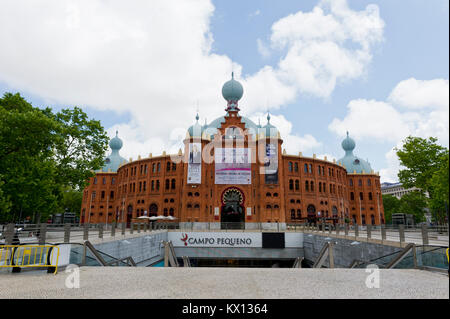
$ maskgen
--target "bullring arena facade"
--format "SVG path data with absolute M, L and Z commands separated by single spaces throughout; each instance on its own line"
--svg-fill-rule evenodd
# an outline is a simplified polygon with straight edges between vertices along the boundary
M 105 166 L 92 177 L 84 191 L 80 219 L 81 223 L 98 223 L 125 222 L 128 226 L 140 216 L 173 216 L 175 221 L 196 228 L 262 228 L 284 227 L 288 224 L 306 222 L 351 223 L 361 225 L 384 225 L 384 216 L 379 175 L 372 170 L 369 163 L 354 155 L 355 142 L 348 135 L 341 144 L 346 154 L 339 160 L 318 159 L 314 154 L 312 158 L 301 155 L 288 155 L 282 148 L 283 141 L 276 127 L 271 124 L 269 114 L 264 127 L 239 114 L 238 100 L 244 95 L 242 85 L 231 76 L 231 80 L 223 85 L 222 94 L 227 102 L 224 116 L 204 125 L 197 122 L 188 129 L 184 143 L 184 153 L 181 149 L 177 154 L 165 154 L 127 161 L 119 155 L 119 151 L 123 144 L 117 133 L 110 141 L 111 153 L 105 160 Z

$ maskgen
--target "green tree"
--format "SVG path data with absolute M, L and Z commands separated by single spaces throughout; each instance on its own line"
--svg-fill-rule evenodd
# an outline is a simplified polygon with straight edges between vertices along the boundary
M 448 209 L 449 203 L 449 155 L 448 153 L 443 156 L 442 160 L 442 164 L 439 170 L 434 173 L 430 181 L 431 187 L 433 190 L 433 197 L 429 199 L 430 206 L 434 219 L 442 223 L 444 220 Z
M 430 181 L 434 174 L 442 168 L 444 155 L 448 154 L 448 149 L 445 148 L 437 144 L 437 139 L 432 137 L 426 139 L 410 136 L 406 138 L 401 149 L 396 149 L 400 164 L 406 168 L 401 170 L 400 170 L 398 174 L 399 179 L 405 188 L 409 188 L 416 187 L 428 192 L 432 197 L 433 189 Z
M 398 213 L 411 214 L 414 216 L 414 222 L 416 223 L 425 222 L 425 209 L 427 206 L 427 201 L 425 196 L 421 192 L 417 191 L 413 191 L 406 194 L 402 196 L 400 200 L 400 204 L 398 208 Z
M 0 221 L 12 221 L 30 216 L 36 221 L 43 221 L 48 215 L 60 212 L 64 198 L 63 190 L 70 188 L 78 190 L 82 189 L 89 177 L 93 175 L 92 171 L 101 168 L 105 151 L 107 147 L 107 138 L 103 128 L 98 121 L 88 119 L 86 114 L 79 108 L 65 109 L 55 114 L 48 108 L 42 110 L 34 107 L 18 94 L 6 93 L 0 100 L 0 175 L 4 184 L 0 184 Z
M 61 208 L 62 212 L 71 212 L 79 214 L 80 210 L 81 210 L 82 200 L 83 195 L 82 191 L 79 191 L 68 188 L 68 189 L 64 190 L 61 202 Z
M 432 137 L 426 139 L 409 136 L 404 142 L 401 149 L 397 149 L 397 154 L 401 164 L 405 169 L 400 170 L 398 174 L 399 179 L 405 188 L 409 188 L 416 187 L 423 191 L 427 192 L 429 196 L 428 203 L 431 209 L 434 219 L 440 222 L 444 222 L 446 207 L 448 207 L 448 198 L 449 194 L 448 187 L 448 162 L 449 150 L 437 144 L 437 139 Z
M 383 204 L 384 210 L 385 221 L 388 225 L 388 223 L 392 223 L 392 215 L 398 213 L 399 213 L 400 201 L 397 197 L 390 195 L 382 195 Z

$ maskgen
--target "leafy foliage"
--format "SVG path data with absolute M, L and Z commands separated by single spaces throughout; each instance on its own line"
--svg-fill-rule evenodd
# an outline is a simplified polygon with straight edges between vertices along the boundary
M 429 196 L 428 203 L 432 211 L 434 219 L 443 223 L 448 208 L 449 188 L 449 150 L 437 144 L 437 139 L 432 137 L 426 139 L 410 136 L 405 140 L 401 149 L 397 149 L 397 154 L 401 164 L 405 169 L 400 170 L 398 176 L 400 181 L 405 188 L 409 188 L 416 187 L 427 192 Z
M 396 197 L 391 195 L 383 195 L 382 197 L 384 210 L 385 222 L 387 223 L 391 223 L 392 221 L 392 215 L 398 213 L 399 211 L 400 204 L 400 200 Z
M 18 94 L 6 93 L 0 100 L 0 175 L 3 183 L 0 183 L 0 222 L 9 221 L 17 221 L 18 217 L 35 216 L 36 223 L 51 214 L 64 211 L 64 190 L 71 189 L 79 190 L 83 188 L 89 177 L 94 175 L 92 171 L 101 168 L 108 139 L 99 121 L 89 120 L 87 116 L 80 108 L 64 109 L 54 115 L 50 108 L 42 109 L 34 107 Z
M 406 194 L 402 196 L 399 202 L 398 213 L 411 214 L 414 216 L 414 222 L 416 223 L 425 222 L 425 209 L 427 206 L 426 198 L 421 192 L 415 191 Z

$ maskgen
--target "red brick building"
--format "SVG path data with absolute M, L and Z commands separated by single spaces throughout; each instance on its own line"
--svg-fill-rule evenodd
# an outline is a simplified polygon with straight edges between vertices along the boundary
M 89 185 L 84 191 L 81 213 L 81 222 L 99 223 L 122 222 L 129 223 L 139 216 L 174 216 L 179 223 L 191 223 L 198 228 L 211 227 L 222 228 L 226 227 L 253 228 L 260 225 L 269 228 L 274 225 L 283 227 L 287 224 L 305 221 L 314 222 L 321 220 L 336 223 L 343 223 L 347 220 L 360 225 L 385 223 L 379 175 L 373 172 L 369 163 L 352 154 L 356 144 L 349 136 L 341 143 L 346 155 L 337 161 L 299 155 L 289 155 L 281 149 L 283 141 L 276 127 L 271 124 L 269 114 L 266 126 L 257 125 L 239 114 L 238 102 L 244 93 L 240 83 L 233 78 L 223 85 L 222 93 L 227 102 L 226 115 L 202 126 L 197 122 L 189 128 L 184 143 L 184 151 L 180 150 L 178 154 L 165 154 L 127 161 L 118 155 L 123 142 L 116 136 L 110 142 L 112 153 L 105 160 L 105 167 L 90 180 Z

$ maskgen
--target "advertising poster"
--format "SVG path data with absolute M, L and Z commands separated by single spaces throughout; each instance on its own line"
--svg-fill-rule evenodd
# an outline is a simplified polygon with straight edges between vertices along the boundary
M 190 143 L 189 146 L 188 170 L 188 178 L 187 183 L 190 184 L 200 184 L 201 182 L 201 158 L 202 160 L 201 151 L 201 143 Z
M 216 148 L 215 153 L 215 184 L 229 184 L 233 185 L 242 184 L 251 184 L 251 151 L 247 148 Z
M 277 144 L 267 144 L 266 147 L 266 155 L 264 160 L 265 172 L 265 183 L 270 184 L 277 184 L 278 182 L 278 159 L 277 148 L 278 148 Z

